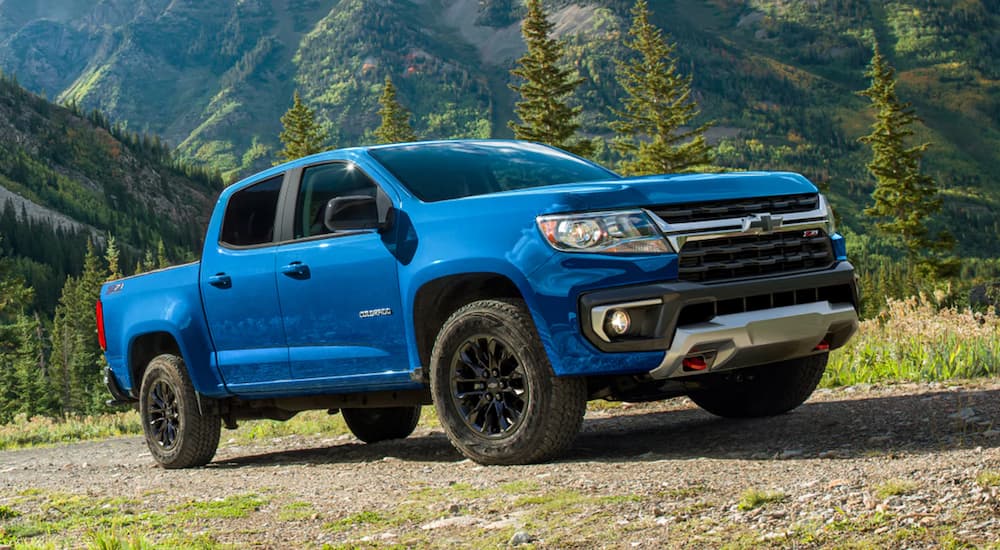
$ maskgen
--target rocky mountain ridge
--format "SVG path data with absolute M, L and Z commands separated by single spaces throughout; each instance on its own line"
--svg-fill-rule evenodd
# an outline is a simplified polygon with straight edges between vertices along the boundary
M 229 180 L 271 165 L 278 147 L 279 119 L 297 88 L 331 133 L 330 147 L 369 142 L 377 121 L 377 101 L 386 74 L 395 78 L 401 101 L 412 110 L 416 133 L 425 138 L 508 137 L 513 108 L 509 69 L 523 48 L 519 32 L 520 2 L 505 0 L 105 0 L 0 0 L 0 67 L 31 90 L 61 102 L 99 109 L 131 130 L 161 135 L 183 159 L 224 171 Z M 857 141 L 871 123 L 865 101 L 854 93 L 866 86 L 863 73 L 876 37 L 899 70 L 901 96 L 914 102 L 923 120 L 917 138 L 934 142 L 925 165 L 946 191 L 946 221 L 973 253 L 1000 248 L 967 227 L 995 227 L 1000 206 L 1000 185 L 991 168 L 1000 160 L 1000 21 L 1000 4 L 993 0 L 970 0 L 959 4 L 940 0 L 666 0 L 652 2 L 653 20 L 675 40 L 682 70 L 694 74 L 694 95 L 703 111 L 702 120 L 716 121 L 717 164 L 739 169 L 788 169 L 802 172 L 828 189 L 846 225 L 863 232 L 867 222 L 859 215 L 873 187 L 864 167 L 867 153 Z M 584 130 L 594 137 L 609 137 L 607 123 L 620 99 L 613 58 L 623 55 L 631 0 L 546 0 L 557 33 L 567 41 L 567 59 L 586 79 L 575 100 L 584 106 Z M 605 147 L 600 160 L 615 161 Z

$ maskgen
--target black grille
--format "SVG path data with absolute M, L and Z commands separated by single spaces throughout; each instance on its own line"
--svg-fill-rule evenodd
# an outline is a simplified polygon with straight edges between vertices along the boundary
M 700 241 L 687 241 L 679 254 L 679 278 L 686 281 L 699 282 L 751 277 L 829 267 L 835 260 L 830 240 L 822 230 L 803 231 L 799 230 L 762 235 L 749 235 Z
M 781 196 L 693 203 L 652 207 L 651 209 L 657 216 L 671 224 L 717 220 L 731 218 L 738 218 L 754 214 L 769 213 L 773 215 L 807 212 L 817 209 L 819 204 L 819 199 L 817 193 L 802 194 Z

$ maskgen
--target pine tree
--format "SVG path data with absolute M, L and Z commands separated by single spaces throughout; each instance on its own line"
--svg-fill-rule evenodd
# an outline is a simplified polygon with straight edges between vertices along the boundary
M 547 18 L 540 0 L 526 0 L 527 15 L 522 24 L 522 33 L 528 50 L 519 60 L 516 68 L 510 72 L 521 80 L 520 85 L 512 85 L 511 89 L 520 95 L 521 100 L 516 103 L 515 112 L 522 123 L 512 121 L 508 124 L 514 131 L 516 138 L 540 142 L 564 149 L 581 156 L 587 156 L 593 153 L 595 145 L 592 141 L 575 137 L 579 127 L 578 116 L 582 110 L 581 106 L 571 107 L 565 102 L 584 79 L 574 75 L 574 70 L 560 65 L 564 52 L 564 44 L 551 36 L 554 26 Z
M 30 417 L 43 415 L 50 416 L 58 412 L 58 405 L 48 372 L 43 346 L 44 338 L 41 323 L 37 315 L 31 316 L 23 313 L 18 316 L 16 328 L 21 344 L 14 358 L 12 365 L 18 394 L 16 412 Z
M 162 238 L 159 238 L 157 246 L 157 269 L 162 269 L 170 266 L 171 263 L 167 255 L 165 246 L 164 242 Z
M 921 158 L 931 144 L 926 142 L 910 147 L 906 145 L 907 138 L 914 135 L 911 125 L 919 121 L 910 103 L 901 102 L 896 93 L 895 70 L 884 57 L 876 44 L 867 75 L 871 80 L 870 88 L 858 93 L 870 99 L 875 115 L 871 133 L 859 139 L 871 147 L 873 156 L 867 166 L 877 183 L 872 195 L 875 204 L 864 210 L 865 214 L 877 218 L 876 226 L 883 234 L 900 244 L 905 250 L 909 259 L 925 263 L 930 261 L 928 254 L 948 248 L 950 242 L 946 234 L 933 239 L 926 224 L 930 217 L 941 209 L 941 201 L 935 181 L 928 175 L 921 173 Z
M 283 129 L 279 136 L 285 148 L 279 152 L 279 162 L 290 161 L 322 151 L 324 143 L 328 136 L 316 120 L 314 111 L 303 104 L 297 89 L 293 98 L 293 105 L 281 118 Z
M 116 240 L 114 236 L 108 233 L 107 238 L 107 243 L 105 251 L 105 262 L 107 263 L 109 272 L 108 281 L 121 278 L 123 274 L 120 267 L 120 252 L 117 246 Z
M 383 93 L 379 100 L 381 107 L 379 114 L 381 118 L 381 125 L 374 131 L 377 141 L 384 144 L 416 141 L 417 137 L 410 125 L 410 114 L 398 101 L 396 97 L 396 90 L 390 76 L 386 76 Z
M 101 404 L 104 392 L 99 364 L 100 350 L 94 327 L 94 305 L 98 299 L 101 285 L 107 278 L 108 274 L 92 244 L 88 244 L 83 273 L 78 278 L 68 277 L 56 310 L 52 333 L 52 353 L 51 358 L 52 370 L 59 389 L 61 405 L 64 412 L 97 412 L 102 409 Z
M 627 95 L 623 102 L 624 110 L 614 110 L 619 119 L 610 124 L 617 135 L 611 147 L 623 157 L 618 170 L 627 175 L 646 175 L 679 172 L 706 165 L 710 162 L 709 149 L 704 137 L 708 124 L 684 130 L 699 113 L 697 106 L 691 98 L 692 77 L 680 75 L 674 53 L 677 45 L 667 42 L 661 31 L 649 21 L 649 9 L 646 0 L 637 0 L 632 10 L 633 20 L 626 46 L 636 54 L 632 60 L 618 61 L 617 71 L 619 83 Z
M 10 265 L 6 259 L 0 256 L 0 424 L 9 422 L 18 414 L 34 415 L 51 413 L 53 408 L 43 345 L 44 337 L 38 317 L 27 314 L 34 300 L 34 291 L 20 279 L 10 274 Z

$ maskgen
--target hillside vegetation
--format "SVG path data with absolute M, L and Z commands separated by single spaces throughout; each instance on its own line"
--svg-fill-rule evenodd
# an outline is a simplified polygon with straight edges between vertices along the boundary
M 153 252 L 162 241 L 165 255 L 175 259 L 189 257 L 200 245 L 204 223 L 221 182 L 208 175 L 176 163 L 156 138 L 131 134 L 110 125 L 98 112 L 84 117 L 80 112 L 57 106 L 24 90 L 15 81 L 0 78 L 0 257 L 12 262 L 11 272 L 31 282 L 38 310 L 52 312 L 66 276 L 80 274 L 88 240 L 103 243 L 109 233 L 115 236 L 121 249 L 121 260 L 130 272 L 147 251 Z
M 270 165 L 278 149 L 279 119 L 297 88 L 330 131 L 330 145 L 353 145 L 372 140 L 382 83 L 389 74 L 398 85 L 401 102 L 413 112 L 416 134 L 428 138 L 508 136 L 513 103 L 509 70 L 524 47 L 519 34 L 520 3 L 507 0 L 269 0 L 200 2 L 193 0 L 120 0 L 57 2 L 2 0 L 0 7 L 0 66 L 35 92 L 103 111 L 130 129 L 162 135 L 186 159 L 225 171 L 229 179 Z M 829 189 L 844 223 L 859 232 L 868 229 L 860 213 L 873 188 L 864 168 L 867 153 L 857 142 L 871 121 L 865 102 L 853 93 L 867 86 L 862 75 L 876 37 L 900 73 L 902 99 L 913 101 L 924 121 L 917 137 L 934 142 L 926 167 L 945 189 L 945 215 L 940 223 L 952 227 L 964 256 L 997 256 L 999 185 L 992 168 L 1000 159 L 1000 7 L 995 0 L 665 0 L 652 3 L 653 21 L 676 39 L 683 70 L 692 74 L 703 121 L 717 122 L 709 137 L 719 143 L 717 164 L 734 168 L 777 168 L 801 171 Z M 546 1 L 557 34 L 570 42 L 570 61 L 587 80 L 576 98 L 585 108 L 584 130 L 591 135 L 608 136 L 609 109 L 620 104 L 613 59 L 621 53 L 631 2 L 627 0 Z M 604 161 L 614 160 L 606 149 L 598 154 Z

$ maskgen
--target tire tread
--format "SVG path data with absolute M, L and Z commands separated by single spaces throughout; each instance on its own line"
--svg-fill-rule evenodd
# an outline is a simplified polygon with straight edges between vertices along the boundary
M 165 469 L 179 469 L 202 466 L 210 462 L 216 453 L 221 435 L 221 418 L 216 411 L 198 411 L 198 396 L 197 396 L 182 358 L 171 354 L 162 354 L 152 359 L 147 367 L 143 376 L 140 405 L 141 417 L 145 418 L 146 398 L 146 390 L 157 376 L 165 376 L 177 382 L 175 390 L 182 405 L 182 430 L 180 448 L 174 453 L 161 453 L 148 431 L 148 422 L 143 421 L 147 445 L 155 460 Z
M 575 439 L 582 425 L 587 399 L 586 383 L 582 378 L 555 377 L 546 353 L 540 342 L 534 323 L 523 301 L 512 299 L 490 299 L 472 302 L 456 310 L 444 324 L 435 342 L 431 358 L 431 380 L 436 410 L 453 445 L 465 456 L 481 464 L 498 465 L 531 464 L 550 460 L 567 449 Z M 538 364 L 542 373 L 533 392 L 546 395 L 553 405 L 540 414 L 541 418 L 519 428 L 525 432 L 502 442 L 472 437 L 462 433 L 461 419 L 450 422 L 453 413 L 445 402 L 450 398 L 447 380 L 439 380 L 449 367 L 450 351 L 445 347 L 461 325 L 477 318 L 489 320 L 519 343 L 526 343 L 525 356 Z M 530 395 L 528 415 L 545 395 Z
M 689 393 L 690 399 L 703 409 L 718 416 L 733 418 L 749 418 L 773 416 L 787 412 L 801 405 L 813 392 L 824 374 L 829 354 L 819 354 L 736 371 L 743 376 L 750 375 L 753 379 L 744 381 L 725 381 L 705 390 Z

